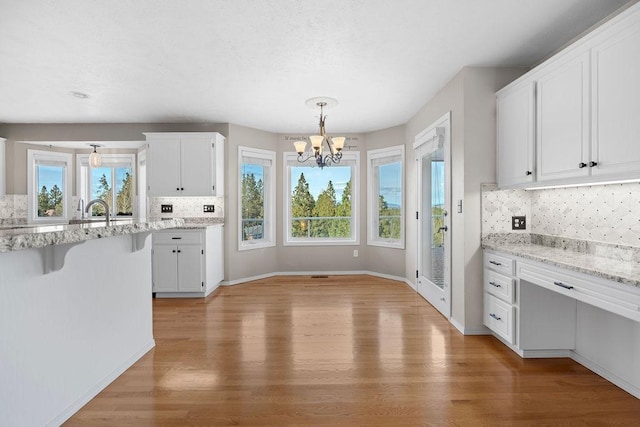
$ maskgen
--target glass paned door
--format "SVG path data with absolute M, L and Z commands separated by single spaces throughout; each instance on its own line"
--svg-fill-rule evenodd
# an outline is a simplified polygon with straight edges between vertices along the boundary
M 451 308 L 451 227 L 449 214 L 450 206 L 450 131 L 449 116 L 448 114 L 418 136 L 414 145 L 416 151 L 418 226 L 417 253 L 417 292 L 446 317 L 450 318 Z
M 422 210 L 424 214 L 421 219 L 423 232 L 421 238 L 422 249 L 421 270 L 425 278 L 440 288 L 444 288 L 445 262 L 445 222 L 446 211 L 444 207 L 445 183 L 444 147 L 422 158 L 423 184 Z

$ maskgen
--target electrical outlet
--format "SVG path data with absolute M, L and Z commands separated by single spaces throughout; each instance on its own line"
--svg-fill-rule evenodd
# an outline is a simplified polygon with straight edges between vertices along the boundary
M 173 205 L 171 204 L 161 204 L 161 213 L 172 213 L 173 211 Z
M 360 256 L 359 255 L 359 251 L 358 250 L 354 250 L 353 252 L 353 256 L 356 257 Z
M 512 216 L 512 230 L 525 230 L 526 228 L 526 216 Z
M 215 206 L 213 205 L 203 205 L 203 212 L 207 213 L 211 213 L 215 212 Z

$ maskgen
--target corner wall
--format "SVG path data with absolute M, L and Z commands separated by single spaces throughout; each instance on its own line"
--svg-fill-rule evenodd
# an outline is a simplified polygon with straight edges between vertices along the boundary
M 463 328 L 465 333 L 481 333 L 486 330 L 482 324 L 482 285 L 480 195 L 480 183 L 495 180 L 495 92 L 524 73 L 526 68 L 484 68 L 466 67 L 454 76 L 406 125 L 406 158 L 412 160 L 414 151 L 412 145 L 416 135 L 446 113 L 451 112 L 451 208 L 452 274 L 451 321 Z M 417 210 L 416 199 L 416 162 L 407 161 L 407 247 L 405 261 L 406 265 L 405 276 L 414 283 L 415 271 L 417 267 L 417 225 L 411 214 Z M 455 208 L 460 199 L 463 204 L 463 213 L 458 213 Z

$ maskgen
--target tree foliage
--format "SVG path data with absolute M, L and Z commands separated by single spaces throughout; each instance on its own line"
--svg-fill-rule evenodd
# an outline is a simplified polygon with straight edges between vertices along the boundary
M 336 198 L 336 192 L 332 181 L 328 181 L 327 186 L 318 196 L 317 202 L 309 190 L 309 185 L 302 173 L 292 194 L 291 209 L 292 216 L 291 233 L 292 237 L 331 238 L 342 238 L 351 236 L 351 181 L 347 183 L 339 203 Z
M 38 217 L 55 216 L 62 216 L 63 212 L 63 199 L 64 199 L 62 191 L 55 183 L 51 189 L 48 192 L 46 186 L 43 185 L 38 195 Z
M 242 225 L 243 233 L 242 239 L 247 240 L 259 238 L 263 238 L 264 228 L 264 184 L 261 178 L 256 180 L 254 173 L 249 173 L 242 176 L 242 188 L 241 211 L 243 223 Z
M 379 237 L 387 239 L 400 239 L 401 235 L 401 211 L 400 207 L 389 207 L 387 202 L 385 200 L 383 195 L 379 195 L 378 213 L 379 215 Z
M 122 186 L 116 195 L 116 199 L 117 215 L 131 215 L 133 210 L 133 187 L 132 178 L 131 174 L 127 171 L 123 180 Z

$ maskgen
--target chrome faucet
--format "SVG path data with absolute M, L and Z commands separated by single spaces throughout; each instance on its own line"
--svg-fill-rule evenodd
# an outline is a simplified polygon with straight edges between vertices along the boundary
M 84 201 L 81 197 L 78 202 L 77 212 L 78 211 L 82 212 L 81 213 L 81 220 L 83 220 L 85 216 L 85 214 L 84 207 L 85 209 Z
M 101 199 L 94 199 L 90 201 L 89 201 L 86 206 L 85 211 L 88 215 L 89 211 L 89 210 L 92 205 L 97 203 L 103 206 L 105 210 L 106 221 L 106 225 L 109 225 L 110 219 L 109 205 L 103 200 Z

